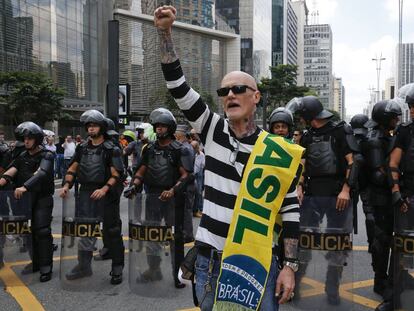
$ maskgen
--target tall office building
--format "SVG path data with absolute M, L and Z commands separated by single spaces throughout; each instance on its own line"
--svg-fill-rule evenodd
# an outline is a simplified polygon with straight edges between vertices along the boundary
M 334 89 L 333 87 L 334 93 L 334 101 L 333 110 L 337 111 L 339 114 L 341 119 L 343 119 L 346 117 L 345 104 L 345 88 L 343 85 L 342 78 L 340 78 L 334 77 Z
M 272 44 L 272 31 L 270 31 L 272 24 L 272 3 L 268 0 L 215 0 L 215 10 L 216 16 L 220 16 L 220 20 L 224 21 L 234 30 L 236 34 L 240 34 L 241 46 L 241 69 L 255 77 L 258 81 L 263 77 L 269 77 L 270 73 Z
M 308 23 L 308 15 L 309 11 L 305 0 L 297 0 L 292 2 L 292 7 L 296 15 L 297 19 L 297 63 L 298 68 L 297 73 L 297 85 L 304 86 L 304 28 Z
M 106 89 L 108 78 L 108 20 L 118 19 L 120 26 L 119 74 L 121 83 L 131 84 L 131 113 L 145 117 L 154 106 L 161 103 L 157 102 L 157 96 L 160 90 L 165 90 L 165 85 L 161 70 L 157 33 L 154 27 L 152 14 L 157 6 L 168 1 L 148 0 L 50 0 L 46 1 L 36 0 L 0 0 L 0 71 L 26 71 L 43 72 L 50 76 L 56 85 L 65 89 L 64 107 L 73 113 L 92 108 L 103 110 L 106 97 Z M 171 2 L 178 8 L 177 20 L 173 34 L 178 54 L 189 82 L 200 89 L 209 93 L 218 101 L 215 91 L 218 87 L 221 79 L 226 72 L 240 69 L 240 37 L 226 20 L 215 12 L 215 0 L 184 0 Z
M 298 61 L 297 59 L 298 53 L 298 19 L 291 0 L 272 0 L 272 66 L 276 66 L 280 64 L 291 64 L 296 65 Z
M 317 24 L 315 25 L 305 25 L 304 30 L 304 71 L 305 85 L 315 90 L 325 108 L 333 109 L 333 86 L 332 63 L 332 33 L 330 25 L 326 24 Z
M 395 75 L 397 80 L 396 83 L 397 89 L 398 89 L 406 84 L 414 82 L 414 43 L 403 43 L 401 45 L 400 56 L 398 50 L 398 45 L 397 43 L 396 52 L 397 57 L 396 68 L 396 73 Z

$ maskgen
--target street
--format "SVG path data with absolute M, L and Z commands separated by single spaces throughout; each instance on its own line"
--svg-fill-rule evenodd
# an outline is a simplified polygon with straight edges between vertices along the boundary
M 5 290 L 0 292 L 0 310 L 5 311 L 20 310 L 45 310 L 49 311 L 66 310 L 117 310 L 121 311 L 132 310 L 196 310 L 193 305 L 191 288 L 177 289 L 171 284 L 168 292 L 162 293 L 162 298 L 150 298 L 138 296 L 130 291 L 128 283 L 128 254 L 126 254 L 126 266 L 124 270 L 124 280 L 122 284 L 117 286 L 110 285 L 109 281 L 110 261 L 93 261 L 94 273 L 99 275 L 100 283 L 87 289 L 90 291 L 62 291 L 59 278 L 60 264 L 60 243 L 61 231 L 62 203 L 57 190 L 54 196 L 53 231 L 55 243 L 59 244 L 59 248 L 54 255 L 54 269 L 52 281 L 45 283 L 39 283 L 37 273 L 31 283 L 27 284 L 22 283 L 23 278 L 19 273 L 27 262 L 17 262 L 0 270 L 0 283 L 3 283 Z M 372 292 L 373 274 L 367 250 L 363 210 L 360 206 L 358 215 L 359 227 L 359 234 L 354 236 L 354 246 L 353 259 L 349 260 L 347 270 L 353 270 L 354 280 L 341 287 L 340 293 L 343 303 L 334 310 L 353 310 L 358 311 L 373 310 L 380 301 L 380 297 Z M 325 298 L 324 287 L 324 275 L 318 280 L 304 279 L 303 291 L 300 306 L 307 305 L 306 309 L 297 306 L 297 303 L 293 302 L 280 307 L 280 310 L 311 310 L 315 302 Z M 128 211 L 126 198 L 121 199 L 121 214 L 123 222 L 124 240 L 127 240 Z M 66 259 L 76 264 L 76 255 Z M 194 225 L 196 229 L 200 218 L 193 218 Z M 192 244 L 186 244 L 187 250 Z M 348 275 L 346 279 L 351 279 Z

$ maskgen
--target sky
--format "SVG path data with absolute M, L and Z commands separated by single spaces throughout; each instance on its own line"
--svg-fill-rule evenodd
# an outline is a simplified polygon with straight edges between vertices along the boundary
M 333 36 L 333 72 L 336 77 L 342 77 L 345 90 L 345 100 L 346 114 L 351 116 L 357 113 L 361 113 L 368 102 L 370 97 L 369 87 L 377 89 L 377 79 L 376 62 L 371 60 L 381 55 L 387 59 L 381 63 L 380 89 L 384 89 L 384 80 L 394 76 L 395 53 L 398 40 L 398 6 L 399 0 L 306 0 L 310 13 L 317 7 L 319 14 L 318 24 L 327 23 L 331 25 Z M 414 0 L 404 0 L 403 28 L 402 43 L 414 43 Z M 311 16 L 309 16 L 309 23 L 315 24 Z

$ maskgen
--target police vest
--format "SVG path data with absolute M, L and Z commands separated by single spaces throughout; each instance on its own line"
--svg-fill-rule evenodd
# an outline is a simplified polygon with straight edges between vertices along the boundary
M 306 164 L 305 171 L 306 176 L 311 177 L 333 177 L 338 174 L 338 157 L 335 151 L 336 143 L 335 138 L 328 133 L 323 135 L 317 136 L 312 136 L 312 142 L 308 145 L 307 150 Z
M 408 123 L 400 126 L 405 126 L 403 127 L 409 126 L 410 132 L 409 130 L 410 136 L 410 142 L 406 150 L 403 155 L 400 166 L 402 171 L 404 175 L 414 175 L 414 141 L 413 136 L 414 132 L 413 129 L 414 123 L 410 122 Z
M 151 144 L 147 146 L 148 158 L 147 168 L 145 173 L 144 180 L 144 184 L 150 187 L 166 189 L 173 187 L 176 182 L 178 178 L 178 162 L 180 150 L 175 148 L 171 143 L 168 147 L 164 148 L 159 148 L 156 144 Z
M 105 149 L 104 143 L 96 147 L 92 147 L 87 143 L 82 144 L 80 149 L 81 157 L 79 165 L 78 176 L 78 180 L 80 184 L 89 184 L 104 185 L 109 178 L 110 174 L 110 165 L 108 165 L 108 158 L 109 150 Z

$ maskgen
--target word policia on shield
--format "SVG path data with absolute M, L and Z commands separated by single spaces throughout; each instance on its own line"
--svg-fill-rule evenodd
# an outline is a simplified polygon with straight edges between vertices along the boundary
M 214 310 L 257 310 L 263 295 L 266 284 L 271 262 L 272 254 L 273 230 L 276 218 L 285 196 L 296 174 L 303 151 L 302 147 L 293 144 L 283 138 L 274 136 L 262 131 L 252 151 L 243 176 L 240 190 L 236 202 L 232 220 L 224 249 L 217 289 Z

